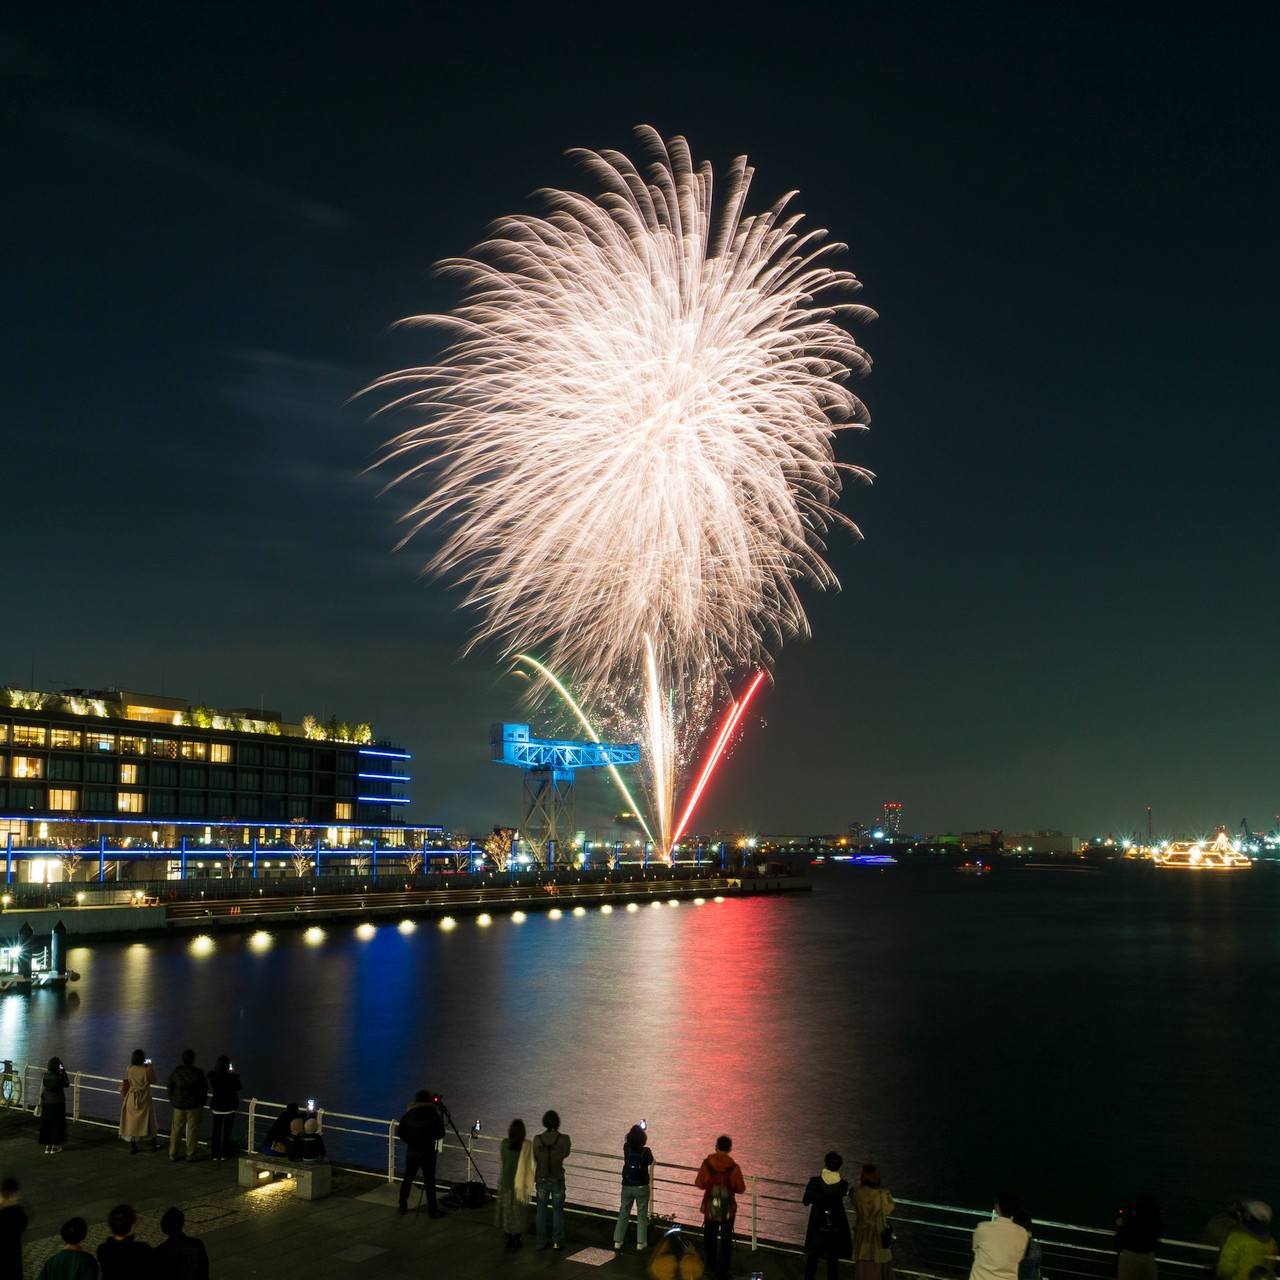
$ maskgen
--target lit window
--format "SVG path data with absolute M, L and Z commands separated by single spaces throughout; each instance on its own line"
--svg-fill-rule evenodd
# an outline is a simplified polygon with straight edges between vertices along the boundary
M 13 743 L 18 746 L 44 746 L 46 741 L 46 730 L 42 726 L 19 725 L 13 725 Z
M 210 745 L 210 758 L 213 763 L 230 763 L 232 759 L 231 750 L 231 744 L 215 742 Z
M 82 744 L 82 733 L 78 730 L 54 728 L 51 735 L 51 744 L 53 748 L 72 749 L 80 749 Z
M 137 792 L 122 792 L 117 792 L 117 811 L 125 813 L 142 813 L 142 794 Z
M 78 792 L 74 789 L 65 789 L 51 788 L 49 792 L 49 806 L 50 810 L 67 811 L 74 811 L 78 806 Z
M 338 802 L 335 806 L 335 818 L 340 821 L 350 821 L 353 817 L 353 805 L 350 803 Z
M 146 753 L 147 742 L 145 738 L 125 735 L 121 735 L 120 740 L 120 753 L 142 755 Z
M 202 761 L 207 758 L 207 743 L 200 741 L 191 741 L 183 740 L 181 750 L 182 758 Z
M 0 723 L 0 744 L 4 744 L 8 742 L 9 726 L 5 723 Z
M 36 757 L 14 756 L 12 760 L 12 773 L 15 778 L 29 778 L 38 779 L 44 776 L 43 769 L 43 759 Z
M 86 743 L 89 751 L 114 752 L 116 741 L 114 734 L 90 732 L 86 736 Z
M 176 740 L 153 738 L 151 742 L 151 749 L 150 754 L 154 757 L 173 759 L 178 759 L 178 744 Z
M 120 782 L 129 785 L 136 785 L 138 781 L 138 765 L 130 763 L 122 763 L 120 766 Z

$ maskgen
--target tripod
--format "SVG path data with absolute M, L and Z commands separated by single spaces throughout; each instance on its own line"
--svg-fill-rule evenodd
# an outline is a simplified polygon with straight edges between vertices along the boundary
M 484 1189 L 484 1198 L 488 1199 L 490 1195 L 489 1185 L 484 1179 L 484 1175 L 480 1171 L 480 1166 L 476 1164 L 476 1158 L 471 1152 L 471 1144 L 462 1141 L 462 1134 L 458 1132 L 458 1126 L 454 1124 L 452 1112 L 445 1106 L 443 1099 L 439 1103 L 440 1115 L 444 1116 L 444 1120 L 453 1131 L 453 1137 L 458 1139 L 458 1144 L 467 1154 L 467 1164 L 475 1171 L 476 1179 Z M 465 1204 L 464 1208 L 470 1207 Z

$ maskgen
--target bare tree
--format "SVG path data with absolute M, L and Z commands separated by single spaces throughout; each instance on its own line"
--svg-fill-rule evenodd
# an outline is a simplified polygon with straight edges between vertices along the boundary
M 291 861 L 295 875 L 300 878 L 307 876 L 313 864 L 310 851 L 303 849 L 295 849 L 291 856 Z
M 416 875 L 421 872 L 424 862 L 424 855 L 421 848 L 407 850 L 404 858 L 405 868 L 409 875 Z
M 516 832 L 513 828 L 495 827 L 483 844 L 485 853 L 502 872 L 509 869 L 513 843 Z

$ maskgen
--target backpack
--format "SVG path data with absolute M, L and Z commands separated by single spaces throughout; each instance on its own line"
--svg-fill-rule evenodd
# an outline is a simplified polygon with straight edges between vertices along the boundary
M 632 1149 L 629 1144 L 624 1147 L 622 1173 L 622 1184 L 630 1186 L 641 1186 L 648 1182 L 648 1162 L 646 1158 L 649 1154 L 647 1147 L 643 1147 L 638 1151 Z
M 819 1204 L 817 1214 L 817 1230 L 824 1235 L 837 1234 L 840 1230 L 840 1210 L 833 1204 L 829 1203 L 824 1205 Z
M 714 1170 L 707 1159 L 704 1163 L 704 1167 L 709 1173 L 706 1188 L 706 1218 L 714 1222 L 724 1222 L 730 1218 L 733 1202 L 733 1193 L 731 1176 L 734 1165 L 723 1171 Z

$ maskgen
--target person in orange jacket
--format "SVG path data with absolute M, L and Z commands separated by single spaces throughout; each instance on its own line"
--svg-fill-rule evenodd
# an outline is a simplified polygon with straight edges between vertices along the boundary
M 721 1135 L 716 1142 L 716 1149 L 703 1162 L 695 1179 L 695 1186 L 704 1192 L 700 1206 L 704 1219 L 704 1235 L 706 1267 L 722 1280 L 729 1275 L 733 1240 L 733 1223 L 736 1213 L 736 1196 L 746 1192 L 745 1182 L 740 1167 L 731 1157 L 732 1141 L 728 1135 Z

